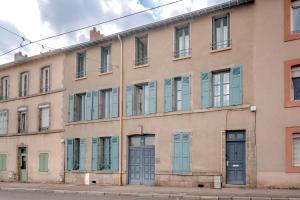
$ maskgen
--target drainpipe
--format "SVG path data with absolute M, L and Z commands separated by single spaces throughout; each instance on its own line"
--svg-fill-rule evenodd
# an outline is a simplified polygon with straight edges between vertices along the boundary
M 120 73 L 120 91 L 119 100 L 119 104 L 120 112 L 119 110 L 120 115 L 119 120 L 119 133 L 120 137 L 119 142 L 119 184 L 121 187 L 122 183 L 122 172 L 123 164 L 122 166 L 123 148 L 123 43 L 122 39 L 120 35 L 118 35 L 118 38 L 120 42 L 120 67 L 119 65 Z

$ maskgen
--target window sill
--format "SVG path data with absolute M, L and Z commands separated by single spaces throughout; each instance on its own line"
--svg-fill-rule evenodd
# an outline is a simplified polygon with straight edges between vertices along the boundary
M 137 69 L 147 67 L 149 67 L 149 63 L 145 63 L 147 64 L 137 65 L 136 64 L 133 68 L 133 69 Z
M 232 48 L 230 45 L 229 47 L 218 49 L 210 50 L 210 52 L 211 54 L 219 52 L 227 51 L 232 49 Z
M 98 171 L 91 171 L 91 173 L 100 174 L 114 174 L 119 172 L 115 172 L 111 170 L 100 170 Z
M 192 57 L 190 54 L 189 56 L 179 57 L 177 58 L 173 57 L 173 61 L 176 61 L 188 59 L 192 58 Z
M 285 42 L 296 40 L 299 40 L 300 38 L 300 33 L 293 33 L 289 32 L 286 36 L 285 34 Z
M 39 171 L 39 174 L 42 175 L 49 175 L 51 173 L 48 171 L 43 171 L 45 172 Z
M 192 172 L 172 172 L 172 175 L 185 176 L 189 176 L 193 175 Z
M 86 75 L 85 77 L 76 78 L 73 80 L 78 81 L 82 80 L 87 79 Z
M 67 122 L 66 126 L 73 125 L 78 125 L 82 124 L 95 123 L 104 122 L 108 122 L 119 121 L 119 117 L 117 118 L 104 119 L 90 120 L 77 121 L 71 122 Z
M 110 72 L 107 72 L 101 73 L 99 71 L 98 76 L 102 76 L 112 74 L 113 72 L 111 70 Z
M 300 107 L 300 100 L 291 100 L 287 102 L 285 102 L 285 108 L 287 108 Z

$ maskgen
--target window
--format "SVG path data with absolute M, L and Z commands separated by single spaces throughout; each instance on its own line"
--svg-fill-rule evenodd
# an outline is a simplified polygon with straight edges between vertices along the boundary
M 41 74 L 41 86 L 40 91 L 43 92 L 49 92 L 50 88 L 50 67 L 48 66 L 43 68 L 42 67 Z
M 76 73 L 76 78 L 81 78 L 86 76 L 86 53 L 84 52 L 82 53 L 77 53 L 77 58 Z
M 92 169 L 93 171 L 100 170 L 111 170 L 117 172 L 118 170 L 118 137 L 114 136 L 112 137 L 107 137 L 93 138 L 92 141 Z
M 229 15 L 225 15 L 227 16 L 219 17 L 214 17 L 213 20 L 213 39 L 212 48 L 213 50 L 218 49 L 226 48 L 230 46 L 229 26 Z
M 47 130 L 49 129 L 50 121 L 50 109 L 48 104 L 44 105 L 40 105 L 39 108 L 39 130 L 42 131 Z
M 7 133 L 8 121 L 8 111 L 0 111 L 0 134 L 5 134 Z
M 286 172 L 291 173 L 299 173 L 300 171 L 300 127 L 290 127 L 286 128 L 286 142 L 285 146 L 286 150 L 285 157 L 286 155 Z
M 174 56 L 175 58 L 179 58 L 189 56 L 191 52 L 190 45 L 189 29 L 189 25 L 186 26 L 178 28 L 175 28 L 175 51 Z
M 28 131 L 28 116 L 27 109 L 26 107 L 22 107 L 18 109 L 18 133 L 23 133 Z
M 23 72 L 22 74 L 21 72 L 20 79 L 20 87 L 19 96 L 21 97 L 28 96 L 29 88 L 29 73 L 27 72 Z
M 190 170 L 190 133 L 188 132 L 183 132 L 181 133 L 175 133 L 173 136 L 173 171 L 176 172 L 189 172 Z
M 226 70 L 214 72 L 205 72 L 201 73 L 201 108 L 219 107 L 228 106 L 241 105 L 243 100 L 242 75 L 242 65 L 237 66 Z
M 39 156 L 39 172 L 48 172 L 48 160 L 49 156 L 48 153 L 40 153 Z
M 285 61 L 284 72 L 284 89 L 285 87 L 284 95 L 285 107 L 296 107 L 300 106 L 300 59 L 293 59 L 295 60 L 291 60 Z
M 190 76 L 184 76 L 180 77 L 170 78 L 165 79 L 164 86 L 164 112 L 181 111 L 186 111 L 190 110 L 190 96 L 191 92 L 190 87 Z
M 300 0 L 292 0 L 291 3 L 291 31 L 293 34 L 300 33 Z
M 82 93 L 80 94 L 76 94 L 75 97 L 75 106 L 74 111 L 75 117 L 75 121 L 81 121 L 85 120 L 85 115 L 86 109 L 85 111 L 86 100 L 85 102 L 86 98 L 86 93 Z
M 293 101 L 294 100 L 300 100 L 300 65 L 299 65 L 292 67 L 292 90 L 291 92 Z
M 104 118 L 106 119 L 111 118 L 112 110 L 112 91 L 111 89 L 107 89 L 105 90 L 100 90 L 100 118 Z
M 4 171 L 8 170 L 6 169 L 6 165 L 7 155 L 5 154 L 0 154 L 0 171 Z
M 135 107 L 134 112 L 135 110 L 135 115 L 142 115 L 149 114 L 149 87 L 148 83 L 144 83 L 144 84 L 135 85 L 135 96 L 134 101 Z
M 0 100 L 4 100 L 8 99 L 9 95 L 9 77 L 7 76 L 3 77 L 1 79 L 1 93 Z
M 229 77 L 230 73 L 228 71 L 226 72 L 213 73 L 213 107 L 216 107 L 229 106 L 229 99 L 230 93 L 229 88 L 230 82 Z
M 148 63 L 148 36 L 146 35 L 141 37 L 137 37 L 135 38 L 136 46 L 136 52 L 135 65 L 143 65 Z
M 84 170 L 85 168 L 85 139 L 79 138 L 75 138 L 73 139 L 67 139 L 67 170 Z
M 112 71 L 111 50 L 111 46 L 107 46 L 109 47 L 102 47 L 101 50 L 101 62 L 100 73 L 105 73 L 110 72 Z
M 151 81 L 149 82 L 132 85 L 128 85 L 126 89 L 126 114 L 127 116 L 138 115 L 143 115 L 152 114 L 156 113 L 156 100 L 157 102 L 156 95 L 156 81 Z
M 175 111 L 179 111 L 182 110 L 182 78 L 180 77 L 181 78 L 176 78 L 174 79 L 175 85 L 174 90 L 175 88 Z

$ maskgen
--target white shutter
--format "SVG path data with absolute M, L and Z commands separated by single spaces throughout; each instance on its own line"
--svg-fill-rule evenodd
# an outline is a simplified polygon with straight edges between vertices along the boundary
M 4 125 L 3 120 L 4 116 L 3 118 L 4 112 L 0 112 L 0 134 L 3 134 Z
M 296 66 L 298 67 L 293 67 L 292 70 L 292 77 L 295 78 L 300 77 L 300 67 Z
M 293 166 L 300 166 L 300 137 L 294 137 L 293 140 L 293 154 L 292 152 L 293 160 Z
M 2 132 L 0 133 L 7 133 L 7 129 L 8 119 L 7 111 L 3 111 L 5 112 L 2 112 Z M 0 120 L 1 122 L 1 118 Z
M 41 127 L 44 128 L 48 128 L 49 126 L 49 108 L 44 108 L 42 109 L 41 110 Z

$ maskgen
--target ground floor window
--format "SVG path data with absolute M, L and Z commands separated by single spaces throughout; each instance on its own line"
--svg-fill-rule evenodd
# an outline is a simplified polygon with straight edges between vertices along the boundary
M 94 171 L 99 170 L 118 171 L 118 137 L 114 136 L 115 137 L 105 137 L 93 138 L 92 141 L 92 170 Z
M 84 170 L 85 168 L 85 139 L 81 138 L 76 138 L 74 139 L 67 139 L 67 170 Z
M 40 153 L 39 156 L 39 172 L 48 172 L 48 161 L 49 157 L 48 153 Z
M 173 135 L 173 171 L 176 172 L 189 172 L 190 170 L 190 133 L 188 132 L 184 132 L 180 133 L 178 132 Z
M 7 158 L 6 154 L 0 154 L 0 171 L 6 171 L 6 158 Z

